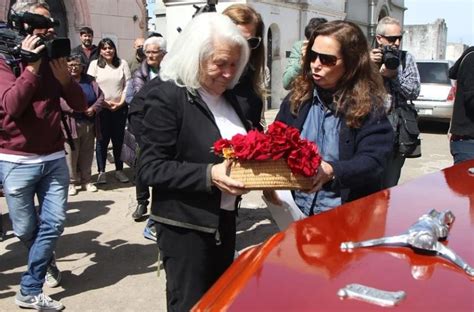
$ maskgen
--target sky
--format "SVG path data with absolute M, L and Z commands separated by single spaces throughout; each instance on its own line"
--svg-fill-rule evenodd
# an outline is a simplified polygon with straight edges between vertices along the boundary
M 474 0 L 405 0 L 405 6 L 407 9 L 405 12 L 404 22 L 408 25 L 433 23 L 437 18 L 444 18 L 448 28 L 448 42 L 460 43 L 464 43 L 468 45 L 474 45 Z M 154 7 L 155 0 L 146 0 L 150 10 Z
M 432 23 L 438 18 L 444 18 L 448 29 L 447 38 L 447 42 L 462 43 L 469 45 L 474 45 L 474 0 L 406 0 L 404 1 L 406 9 L 404 17 L 404 24 L 407 25 Z

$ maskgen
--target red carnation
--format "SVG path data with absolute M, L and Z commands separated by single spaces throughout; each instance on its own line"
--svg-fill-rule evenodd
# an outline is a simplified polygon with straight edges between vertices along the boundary
M 214 143 L 213 148 L 214 153 L 218 155 L 222 155 L 223 153 L 223 149 L 225 148 L 229 148 L 231 147 L 231 143 L 229 140 L 225 139 L 220 139 Z

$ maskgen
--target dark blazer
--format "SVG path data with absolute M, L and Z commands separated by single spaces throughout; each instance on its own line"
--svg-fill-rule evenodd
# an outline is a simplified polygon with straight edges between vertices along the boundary
M 384 112 L 371 112 L 359 129 L 349 128 L 346 124 L 343 116 L 342 119 L 339 140 L 339 161 L 334 161 L 328 162 L 333 166 L 335 178 L 331 183 L 335 183 L 334 187 L 340 188 L 342 204 L 367 195 L 382 189 L 382 175 L 393 146 L 393 130 Z M 291 92 L 284 100 L 275 119 L 297 128 L 301 131 L 312 103 L 312 99 L 305 102 L 301 107 L 299 112 L 296 117 L 291 113 L 289 100 Z
M 87 73 L 87 70 L 91 61 L 97 59 L 99 55 L 98 47 L 96 45 L 92 45 L 92 47 L 90 57 L 87 57 L 82 46 L 83 45 L 79 45 L 77 46 L 71 50 L 71 55 L 80 55 L 82 60 L 84 63 L 84 73 Z
M 242 110 L 247 119 L 251 121 L 254 128 L 258 129 L 259 131 L 263 131 L 263 127 L 261 123 L 261 119 L 263 107 L 263 102 L 261 97 L 257 94 L 253 88 L 253 75 L 254 71 L 249 68 L 241 77 L 238 83 L 233 90 L 239 99 L 239 102 Z
M 221 191 L 211 184 L 210 170 L 213 164 L 219 163 L 223 160 L 210 150 L 216 140 L 222 138 L 211 111 L 198 95 L 194 95 L 185 88 L 176 86 L 172 81 L 161 82 L 158 88 L 153 88 L 147 95 L 145 99 L 142 140 L 142 151 L 139 162 L 139 177 L 144 184 L 153 187 L 152 197 L 151 218 L 162 223 L 178 226 L 210 233 L 215 233 L 219 224 L 219 218 Z M 251 126 L 246 122 L 237 99 L 230 90 L 223 94 L 234 109 L 248 131 Z
M 474 139 L 474 47 L 471 47 L 466 50 L 456 62 L 449 70 L 449 78 L 457 80 L 457 85 L 450 132 L 453 134 L 460 136 L 466 136 Z

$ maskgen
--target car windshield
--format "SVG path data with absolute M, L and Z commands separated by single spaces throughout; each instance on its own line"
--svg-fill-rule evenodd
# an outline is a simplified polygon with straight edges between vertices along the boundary
M 450 84 L 450 80 L 448 74 L 449 67 L 448 63 L 436 62 L 418 62 L 417 65 L 420 76 L 421 83 L 431 83 Z

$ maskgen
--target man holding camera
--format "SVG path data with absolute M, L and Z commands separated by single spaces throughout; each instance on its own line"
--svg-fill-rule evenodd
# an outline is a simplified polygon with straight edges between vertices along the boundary
M 43 282 L 52 287 L 59 285 L 61 275 L 55 264 L 54 250 L 57 240 L 63 231 L 65 222 L 69 176 L 64 149 L 64 139 L 61 129 L 60 97 L 63 97 L 72 108 L 78 111 L 84 111 L 88 108 L 81 88 L 72 78 L 68 72 L 66 58 L 49 59 L 47 54 L 52 55 L 51 51 L 45 52 L 45 42 L 51 39 L 47 35 L 54 33 L 51 25 L 46 22 L 39 25 L 21 23 L 28 34 L 21 43 L 22 59 L 16 64 L 8 64 L 4 55 L 0 60 L 0 116 L 3 128 L 0 132 L 0 175 L 15 234 L 28 249 L 28 262 L 27 271 L 21 276 L 20 291 L 16 294 L 15 303 L 21 307 L 42 310 L 60 310 L 64 308 L 60 302 L 52 299 L 43 293 Z M 48 4 L 37 2 L 17 2 L 11 9 L 20 16 L 26 12 L 33 13 L 35 18 L 51 21 Z M 35 207 L 34 198 L 36 194 L 40 207 Z
M 390 114 L 395 114 L 395 109 L 404 105 L 411 105 L 410 102 L 418 97 L 420 90 L 420 79 L 418 70 L 413 56 L 408 52 L 399 50 L 400 45 L 402 38 L 402 27 L 397 19 L 388 16 L 381 19 L 378 24 L 376 30 L 376 39 L 378 47 L 371 50 L 370 56 L 373 62 L 378 65 L 379 71 L 383 78 L 385 87 L 388 94 L 387 103 L 386 105 L 390 121 L 396 120 L 398 118 L 390 118 Z M 399 151 L 398 138 L 399 133 L 395 130 L 395 145 L 384 174 L 384 188 L 391 187 L 397 185 L 406 156 Z M 397 125 L 391 125 L 396 129 Z

